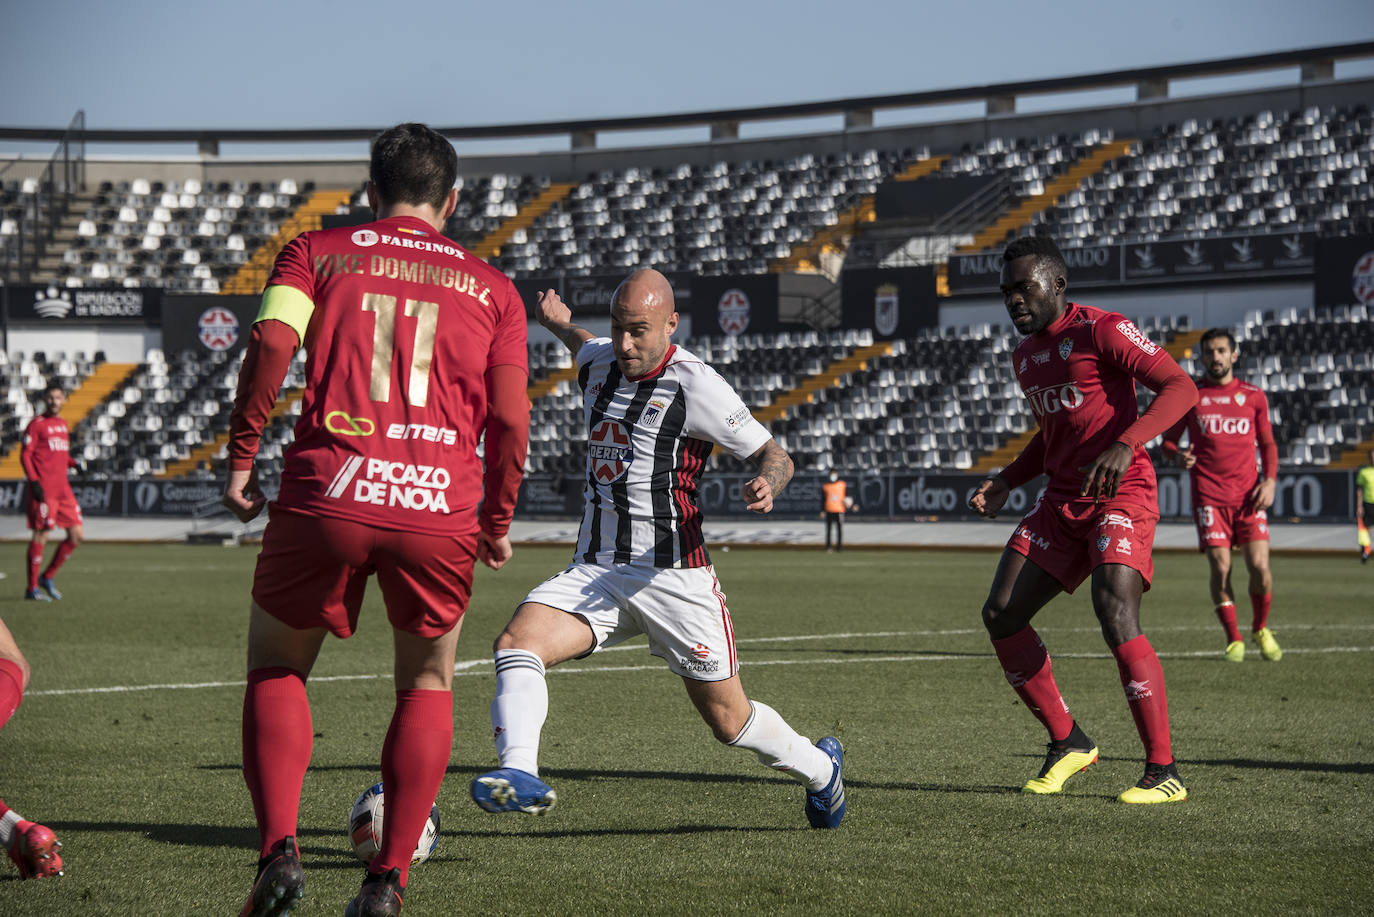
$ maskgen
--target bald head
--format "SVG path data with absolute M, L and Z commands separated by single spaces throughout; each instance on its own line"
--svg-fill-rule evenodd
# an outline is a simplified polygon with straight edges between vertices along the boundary
M 624 309 L 645 309 L 657 314 L 668 314 L 674 312 L 674 299 L 672 289 L 666 277 L 656 270 L 647 268 L 638 270 L 630 275 L 618 286 L 613 298 L 612 308 L 613 313 L 617 307 Z
M 670 345 L 670 338 L 678 323 L 672 289 L 666 277 L 654 269 L 640 269 L 631 274 L 616 288 L 611 307 L 611 337 L 616 357 L 622 373 L 631 378 L 643 376 L 654 371 L 663 361 Z

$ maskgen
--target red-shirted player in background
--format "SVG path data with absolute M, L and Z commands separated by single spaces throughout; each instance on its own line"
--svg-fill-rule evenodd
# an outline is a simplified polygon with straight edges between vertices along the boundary
M 28 821 L 0 800 L 0 845 L 16 865 L 23 879 L 58 876 L 62 874 L 63 864 L 58 851 L 62 846 L 50 828 Z M 0 729 L 8 722 L 19 706 L 30 675 L 29 665 L 4 622 L 0 619 Z
M 31 421 L 24 433 L 21 457 L 21 463 L 28 482 L 28 525 L 33 534 L 27 551 L 28 575 L 25 599 L 47 601 L 63 597 L 53 583 L 53 577 L 82 541 L 84 533 L 82 512 L 68 481 L 68 469 L 77 466 L 69 451 L 69 434 L 67 422 L 58 415 L 67 400 L 62 386 L 51 385 L 44 392 L 44 412 Z M 60 544 L 46 569 L 42 568 L 43 555 L 50 531 L 58 527 L 66 529 L 66 540 Z
M 1173 425 L 1196 403 L 1196 388 L 1179 366 L 1123 315 L 1066 301 L 1067 267 L 1055 243 L 1046 237 L 1022 237 L 1004 251 L 1001 287 L 1006 307 L 1017 330 L 1026 336 L 1013 353 L 1014 369 L 1040 426 L 1017 460 L 979 485 L 968 503 L 976 512 L 993 517 L 1013 489 L 1046 472 L 1050 478 L 1044 494 L 1018 525 L 1003 554 L 981 615 L 1009 683 L 1050 734 L 1043 770 L 1022 788 L 1026 793 L 1059 793 L 1066 779 L 1098 760 L 1098 750 L 1072 717 L 1052 676 L 1050 656 L 1029 622 L 1060 591 L 1072 591 L 1091 575 L 1092 603 L 1103 634 L 1116 660 L 1127 701 L 1146 751 L 1144 777 L 1117 797 L 1125 803 L 1164 803 L 1187 799 L 1171 750 L 1166 694 L 1161 664 L 1139 625 L 1140 599 L 1153 574 L 1151 554 L 1158 507 L 1156 479 L 1143 445 Z M 1139 380 L 1158 394 L 1145 413 L 1138 416 L 1134 381 Z
M 528 429 L 526 318 L 523 303 L 508 277 L 438 234 L 456 204 L 457 156 L 450 142 L 422 124 L 400 124 L 373 142 L 367 199 L 379 219 L 363 226 L 304 233 L 286 246 L 276 261 L 246 352 L 231 423 L 230 470 L 224 501 L 245 522 L 265 503 L 252 472 L 260 434 L 297 347 L 307 350 L 306 391 L 254 577 L 243 723 L 244 772 L 261 835 L 259 874 L 240 915 L 283 915 L 302 897 L 304 881 L 295 840 L 299 800 L 314 735 L 305 682 L 326 634 L 348 637 L 354 630 L 367 578 L 376 572 L 394 632 L 396 708 L 381 752 L 387 826 L 358 895 L 346 907 L 349 917 L 398 914 L 413 853 L 449 762 L 452 738 L 452 673 L 460 623 L 470 595 L 475 557 L 497 570 L 512 556 L 508 533 L 525 459 Z M 485 468 L 476 446 L 485 433 Z
M 1216 614 L 1227 636 L 1226 660 L 1243 662 L 1245 648 L 1237 623 L 1237 613 L 1230 581 L 1232 547 L 1240 547 L 1249 573 L 1249 591 L 1253 614 L 1251 631 L 1265 661 L 1279 661 L 1283 651 L 1267 624 L 1272 594 L 1272 578 L 1269 565 L 1269 538 L 1266 511 L 1274 503 L 1278 458 L 1264 391 L 1234 377 L 1233 369 L 1239 355 L 1233 335 L 1224 328 L 1208 329 L 1199 341 L 1199 354 L 1207 376 L 1199 382 L 1199 404 L 1165 435 L 1161 450 L 1190 472 L 1193 511 L 1199 539 L 1199 550 L 1206 553 L 1210 568 L 1210 588 Z M 1180 439 L 1186 429 L 1190 445 L 1180 450 Z M 1256 446 L 1261 456 L 1262 476 L 1256 469 Z

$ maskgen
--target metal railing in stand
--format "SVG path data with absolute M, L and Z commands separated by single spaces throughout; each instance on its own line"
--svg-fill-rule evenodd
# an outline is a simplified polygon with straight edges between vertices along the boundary
M 18 236 L 15 256 L 6 258 L 7 272 L 24 281 L 31 280 L 76 191 L 85 190 L 86 168 L 85 111 L 78 111 L 66 129 L 38 181 L 34 196 L 24 195 L 22 216 L 17 221 Z

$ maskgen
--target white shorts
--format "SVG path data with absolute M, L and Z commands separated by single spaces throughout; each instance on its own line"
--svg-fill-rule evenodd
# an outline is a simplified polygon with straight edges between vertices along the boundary
M 657 568 L 638 565 L 576 563 L 533 589 L 523 601 L 543 604 L 576 615 L 589 623 L 596 640 L 592 653 L 615 645 L 642 633 L 648 637 L 650 653 L 666 660 L 672 672 L 697 681 L 721 681 L 737 674 L 738 664 L 730 615 L 712 566 L 689 568 Z

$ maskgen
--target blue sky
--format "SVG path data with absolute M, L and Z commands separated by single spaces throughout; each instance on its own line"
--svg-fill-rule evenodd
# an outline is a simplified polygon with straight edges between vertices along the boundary
M 1037 4 L 1018 2 L 919 3 L 876 0 L 703 0 L 673 4 L 583 0 L 577 3 L 359 2 L 355 0 L 241 0 L 232 4 L 157 0 L 4 0 L 0 20 L 0 125 L 61 126 L 83 108 L 90 128 L 381 127 L 407 119 L 449 126 L 685 111 L 892 93 L 1064 75 L 1374 39 L 1374 4 L 1366 0 L 1258 0 L 1252 3 L 1162 0 L 1146 4 L 1074 0 Z M 1337 75 L 1374 72 L 1374 61 L 1338 68 Z M 543 138 L 538 148 L 566 148 L 566 138 Z M 0 150 L 23 150 L 25 145 L 0 140 Z

